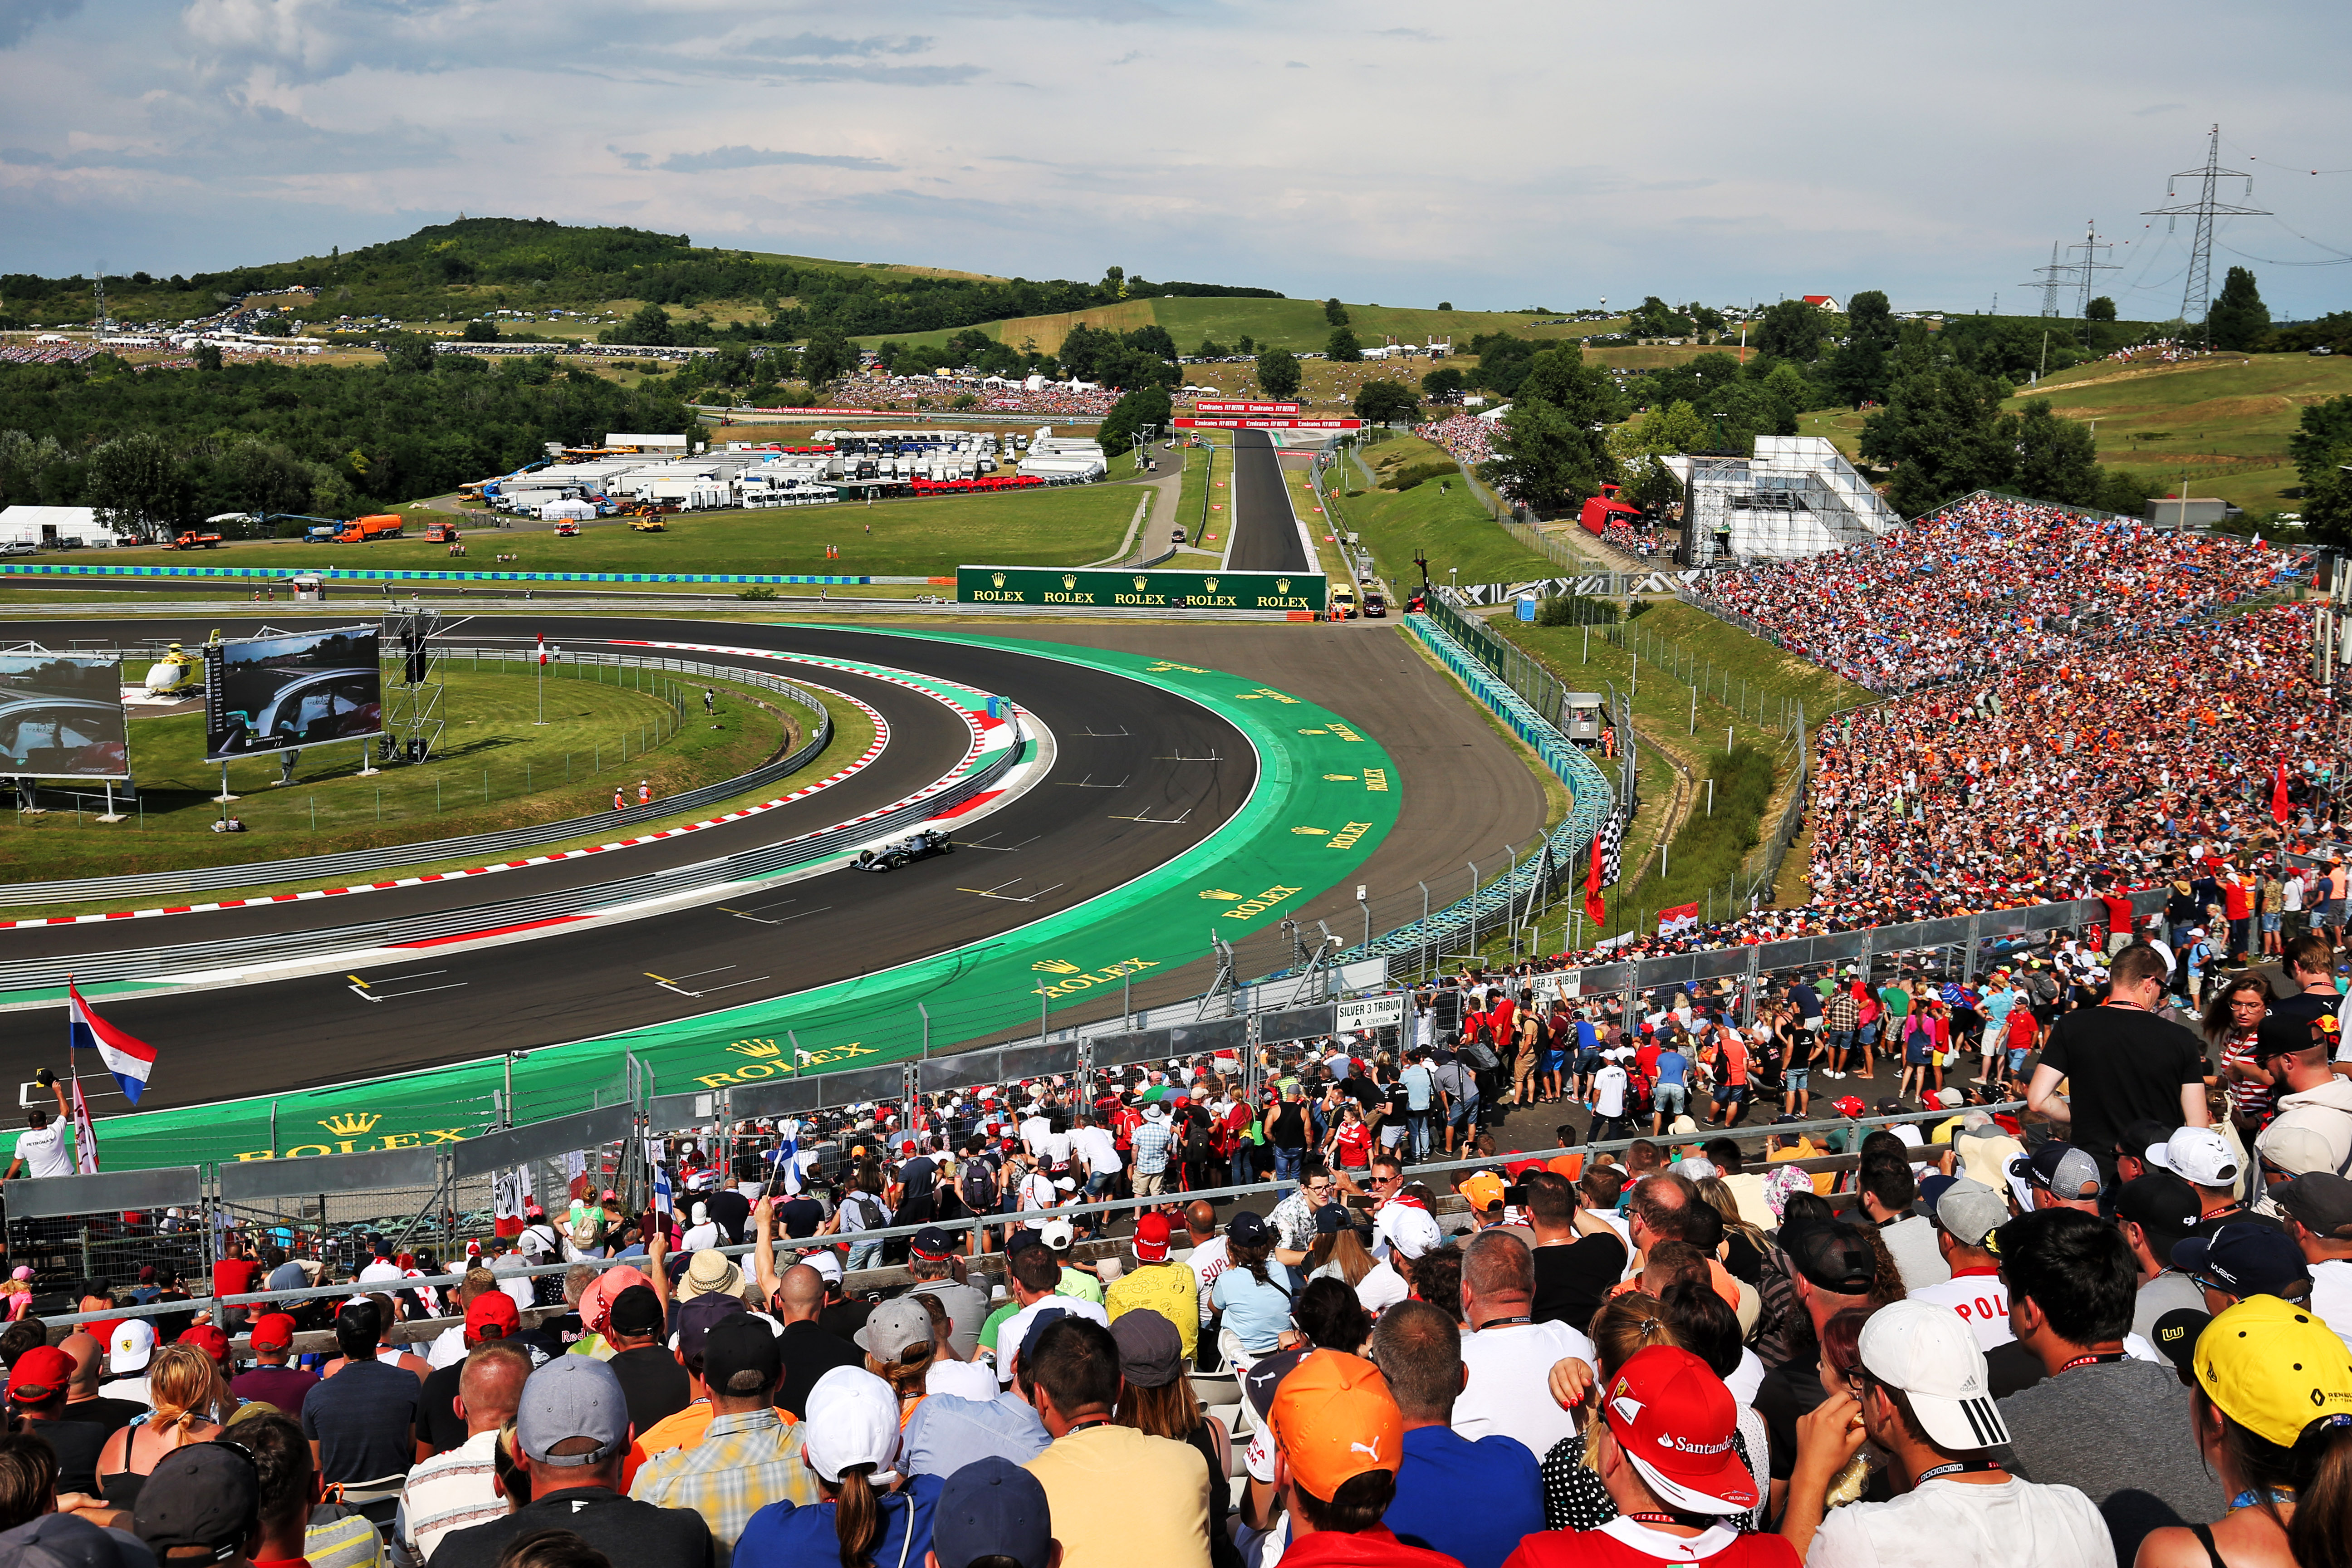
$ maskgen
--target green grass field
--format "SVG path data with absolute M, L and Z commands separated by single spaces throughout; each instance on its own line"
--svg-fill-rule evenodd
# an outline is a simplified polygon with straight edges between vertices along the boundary
M 684 685 L 657 672 L 554 665 L 545 684 L 545 728 L 534 723 L 541 708 L 535 666 L 470 666 L 453 660 L 443 669 L 448 725 L 439 754 L 425 764 L 384 766 L 375 778 L 360 777 L 357 742 L 308 749 L 283 787 L 275 756 L 231 763 L 230 790 L 243 798 L 227 808 L 248 827 L 243 835 L 214 834 L 220 765 L 204 762 L 201 713 L 131 720 L 131 764 L 142 800 L 122 825 L 96 824 L 94 803 L 79 814 L 59 795 L 46 816 L 0 818 L 0 881 L 135 872 L 328 853 L 510 828 L 609 809 L 616 785 L 635 799 L 638 780 L 648 779 L 657 798 L 743 773 L 775 752 L 808 721 L 805 714 L 769 695 L 727 682 L 716 721 L 699 712 L 700 682 Z M 669 700 L 674 692 L 686 708 L 681 719 Z
M 1066 564 L 1098 559 L 1117 547 L 1138 500 L 1131 486 L 1094 485 L 1005 493 L 670 516 L 665 533 L 637 533 L 624 526 L 590 526 L 577 538 L 559 538 L 549 532 L 467 531 L 468 556 L 453 561 L 446 546 L 413 537 L 362 545 L 313 545 L 292 542 L 251 542 L 190 555 L 152 548 L 72 556 L 75 564 L 198 564 L 215 567 L 356 568 L 548 572 L 693 573 L 858 575 L 951 575 L 958 563 Z M 826 558 L 826 546 L 838 546 L 838 558 Z
M 2289 492 L 2302 482 L 2287 456 L 2287 440 L 2296 430 L 2304 407 L 2352 393 L 2352 359 L 2290 354 L 2233 355 L 2170 365 L 2135 365 L 2105 360 L 2053 374 L 2012 401 L 2043 396 L 2062 416 L 2093 423 L 2099 461 L 2138 473 L 2177 494 L 2185 470 L 2191 495 L 2231 500 L 2256 520 L 2301 508 Z M 1848 410 L 1802 415 L 1800 434 L 1827 436 L 1851 458 L 1854 458 L 1864 416 Z
M 1016 319 L 982 324 L 979 330 L 1017 347 L 1026 339 L 1053 353 L 1074 321 L 1126 331 L 1154 322 L 1167 329 L 1183 354 L 1191 354 L 1206 337 L 1231 350 L 1246 334 L 1260 347 L 1282 347 L 1297 352 L 1322 352 L 1332 331 L 1320 300 L 1218 297 L 1134 300 L 1066 315 Z M 1481 333 L 1503 332 L 1540 341 L 1571 340 L 1620 330 L 1623 321 L 1572 321 L 1563 326 L 1538 324 L 1559 319 L 1511 312 L 1457 310 L 1349 304 L 1350 329 L 1364 345 L 1379 345 L 1387 335 L 1417 343 L 1451 338 L 1459 348 Z M 929 332 L 877 334 L 852 340 L 869 348 L 886 340 L 912 345 L 941 345 L 963 328 Z M 1199 367 L 1213 378 L 1226 366 Z
M 1414 555 L 1426 554 L 1432 582 L 1481 583 L 1524 580 L 1556 574 L 1559 569 L 1546 558 L 1520 545 L 1497 525 L 1469 486 L 1458 479 L 1442 495 L 1438 480 L 1430 480 L 1401 492 L 1366 487 L 1360 495 L 1346 493 L 1362 479 L 1360 472 L 1344 462 L 1330 472 L 1347 487 L 1333 486 L 1340 526 L 1361 534 L 1381 576 L 1402 595 L 1421 582 Z M 1367 461 L 1401 454 L 1411 458 L 1442 454 L 1435 447 L 1411 437 L 1394 437 L 1368 449 Z

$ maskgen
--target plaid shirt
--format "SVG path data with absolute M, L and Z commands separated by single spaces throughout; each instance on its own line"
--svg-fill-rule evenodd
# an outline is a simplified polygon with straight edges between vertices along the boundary
M 1860 1004 L 1848 985 L 1841 984 L 1832 993 L 1824 1005 L 1823 1016 L 1825 1027 L 1831 1031 L 1850 1032 L 1859 1027 Z
M 814 1475 L 801 1459 L 801 1434 L 772 1408 L 715 1415 L 701 1444 L 654 1456 L 640 1468 L 629 1490 L 632 1498 L 657 1506 L 693 1510 L 709 1524 L 714 1545 L 714 1568 L 729 1568 L 733 1548 L 752 1514 L 773 1501 L 788 1500 L 803 1507 L 823 1502 Z
M 1139 1174 L 1160 1173 L 1168 1168 L 1168 1151 L 1174 1136 L 1165 1117 L 1145 1121 L 1135 1130 L 1131 1140 L 1135 1172 Z

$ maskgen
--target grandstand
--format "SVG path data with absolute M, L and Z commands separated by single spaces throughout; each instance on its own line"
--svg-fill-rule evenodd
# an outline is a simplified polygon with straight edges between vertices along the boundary
M 1902 520 L 1825 438 L 1808 437 L 1759 436 L 1751 458 L 1677 457 L 1663 459 L 1686 487 L 1688 565 L 1801 559 L 1872 541 L 1903 526 Z

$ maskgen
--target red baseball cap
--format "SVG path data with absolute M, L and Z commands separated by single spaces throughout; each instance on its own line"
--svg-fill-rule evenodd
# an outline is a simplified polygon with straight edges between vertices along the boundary
M 1705 1363 L 1686 1350 L 1654 1344 L 1630 1356 L 1608 1384 L 1601 1405 L 1608 1429 L 1654 1493 L 1672 1510 L 1724 1516 L 1754 1509 L 1759 1500 L 1752 1477 L 1734 1447 L 1738 1409 L 1727 1387 Z
M 229 1353 L 229 1341 L 225 1331 L 214 1324 L 197 1324 L 184 1331 L 175 1342 L 194 1345 L 202 1349 L 215 1362 L 226 1362 Z
M 520 1328 L 520 1311 L 513 1298 L 501 1289 L 492 1289 L 476 1297 L 467 1309 L 464 1329 L 466 1338 L 477 1340 L 492 1337 L 505 1338 Z
M 9 1400 L 37 1405 L 68 1387 L 74 1368 L 73 1357 L 56 1347 L 44 1344 L 32 1347 L 21 1354 L 9 1370 L 6 1390 Z
M 1514 1183 L 1529 1171 L 1539 1171 L 1548 1169 L 1545 1160 L 1528 1158 L 1507 1163 L 1507 1171 Z
M 1165 1260 L 1169 1254 L 1172 1226 L 1168 1216 L 1160 1213 L 1147 1213 L 1137 1221 L 1132 1241 L 1134 1253 L 1139 1261 L 1154 1262 Z
M 250 1333 L 250 1343 L 256 1351 L 289 1349 L 297 1324 L 291 1315 L 280 1311 L 262 1315 L 253 1322 Z

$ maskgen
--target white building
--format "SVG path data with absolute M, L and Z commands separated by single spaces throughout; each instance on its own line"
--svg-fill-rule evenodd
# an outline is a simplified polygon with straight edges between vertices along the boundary
M 1686 486 L 1685 529 L 1691 564 L 1700 566 L 1731 560 L 1798 559 L 1829 552 L 1885 534 L 1905 525 L 1900 518 L 1826 439 L 1814 437 L 1757 437 L 1752 458 L 1672 457 L 1662 459 Z
M 121 539 L 98 519 L 96 509 L 85 506 L 51 506 L 17 504 L 0 510 L 0 543 L 52 547 L 68 544 L 96 548 L 115 546 Z

